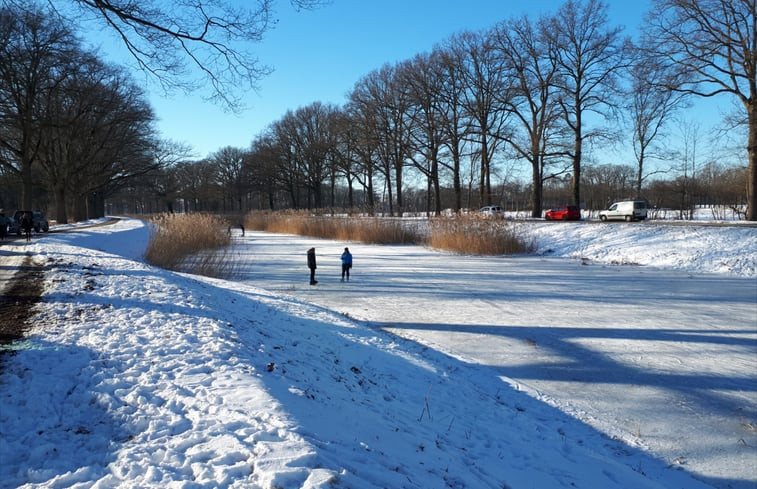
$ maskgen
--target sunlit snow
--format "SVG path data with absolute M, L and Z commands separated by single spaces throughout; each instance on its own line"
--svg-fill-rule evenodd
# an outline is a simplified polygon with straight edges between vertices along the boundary
M 45 268 L 45 292 L 34 312 L 30 336 L 0 357 L 0 487 L 345 488 L 754 488 L 757 484 L 757 227 L 676 226 L 656 223 L 513 223 L 537 240 L 534 255 L 510 257 L 461 256 L 416 246 L 379 246 L 252 232 L 234 234 L 228 258 L 233 261 L 234 280 L 220 280 L 170 272 L 147 265 L 141 259 L 149 235 L 144 223 L 123 218 L 112 225 L 51 233 L 26 244 L 18 240 L 0 247 L 6 273 L 28 255 Z M 348 245 L 355 260 L 350 282 L 340 283 L 339 253 Z M 317 286 L 309 286 L 305 251 L 313 245 L 318 252 Z

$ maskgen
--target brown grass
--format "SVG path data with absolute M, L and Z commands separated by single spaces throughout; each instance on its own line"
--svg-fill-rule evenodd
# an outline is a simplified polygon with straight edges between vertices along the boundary
M 211 250 L 205 250 L 187 257 L 182 262 L 179 267 L 180 270 L 200 275 L 218 278 L 232 278 L 237 270 L 239 263 L 234 255 L 233 245 L 230 247 Z
M 415 228 L 408 226 L 400 220 L 396 220 L 371 217 L 338 217 L 314 216 L 301 212 L 290 212 L 272 213 L 252 212 L 247 215 L 245 222 L 245 228 L 275 233 L 291 234 L 344 241 L 352 241 L 376 244 L 417 244 L 423 241 L 424 237 Z
M 428 243 L 430 247 L 464 254 L 483 255 L 504 255 L 521 254 L 533 251 L 535 245 L 513 231 L 505 221 L 470 218 L 444 218 L 436 219 L 431 222 Z
M 507 255 L 531 252 L 534 248 L 534 244 L 516 233 L 509 227 L 506 221 L 468 217 L 440 218 L 429 221 L 420 221 L 424 225 L 428 222 L 428 229 L 421 231 L 414 221 L 404 221 L 399 219 L 366 217 L 335 217 L 315 216 L 302 212 L 287 211 L 285 212 L 250 212 L 245 219 L 245 228 L 268 232 L 291 234 L 329 239 L 377 244 L 412 244 L 427 245 L 433 248 L 465 254 L 484 255 Z
M 223 263 L 223 253 L 208 253 L 207 250 L 216 250 L 227 247 L 230 243 L 230 236 L 228 232 L 228 223 L 220 217 L 208 214 L 162 214 L 151 219 L 151 227 L 150 238 L 145 256 L 147 261 L 157 266 L 168 269 L 193 272 L 205 275 L 220 276 L 221 272 L 216 269 Z M 214 261 L 216 271 L 211 273 Z

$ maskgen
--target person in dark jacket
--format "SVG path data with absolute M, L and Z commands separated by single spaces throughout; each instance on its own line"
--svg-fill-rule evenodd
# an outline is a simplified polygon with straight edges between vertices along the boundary
M 315 248 L 313 247 L 307 251 L 307 259 L 308 267 L 310 270 L 310 285 L 314 285 L 318 283 L 315 279 L 315 271 L 317 267 L 316 262 Z
M 7 234 L 8 220 L 4 213 L 0 212 L 0 240 L 4 240 Z
M 352 266 L 352 255 L 347 247 L 345 247 L 344 251 L 341 256 L 342 270 L 341 281 L 344 282 L 346 276 L 346 280 L 349 281 L 350 274 L 350 270 Z
M 33 219 L 31 213 L 27 212 L 23 214 L 20 223 L 21 227 L 24 231 L 27 243 L 31 241 L 31 232 L 33 225 Z

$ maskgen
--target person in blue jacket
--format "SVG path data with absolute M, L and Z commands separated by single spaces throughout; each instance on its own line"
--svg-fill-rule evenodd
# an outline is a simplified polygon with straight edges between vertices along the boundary
M 347 247 L 345 247 L 344 251 L 341 256 L 342 270 L 342 274 L 341 281 L 344 282 L 346 276 L 346 280 L 349 281 L 350 274 L 350 270 L 352 266 L 352 255 Z

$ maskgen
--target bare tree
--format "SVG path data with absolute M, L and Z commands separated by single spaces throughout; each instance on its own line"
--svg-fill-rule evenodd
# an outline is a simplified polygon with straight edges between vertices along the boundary
M 375 151 L 376 163 L 376 170 L 384 176 L 388 198 L 390 216 L 396 212 L 401 216 L 403 212 L 403 178 L 405 166 L 409 158 L 410 148 L 409 120 L 407 116 L 410 105 L 408 89 L 399 82 L 397 74 L 398 67 L 387 64 L 380 69 L 373 71 L 358 81 L 350 95 L 351 102 L 366 118 L 366 127 L 370 128 L 371 146 Z
M 594 166 L 587 166 L 583 175 L 584 192 L 586 196 L 587 208 L 591 209 L 604 208 L 614 201 L 627 198 L 634 188 L 635 176 L 636 172 L 634 167 L 630 165 L 612 164 Z
M 501 140 L 498 136 L 503 133 L 507 118 L 502 101 L 510 95 L 505 77 L 505 72 L 500 58 L 495 52 L 491 37 L 485 34 L 467 32 L 452 39 L 450 48 L 456 52 L 455 58 L 461 62 L 460 71 L 465 89 L 461 100 L 463 109 L 470 118 L 470 137 L 475 139 L 479 149 L 474 158 L 480 162 L 479 183 L 479 191 L 480 205 L 492 204 L 491 175 L 491 162 Z
M 441 212 L 440 171 L 440 156 L 447 134 L 443 126 L 444 101 L 440 95 L 444 81 L 445 75 L 438 55 L 421 54 L 402 66 L 399 73 L 400 83 L 408 87 L 411 104 L 408 112 L 411 142 L 413 149 L 410 154 L 410 158 L 417 169 L 426 177 L 428 185 L 427 199 L 433 198 L 434 213 L 438 216 Z M 430 202 L 427 202 L 427 210 L 430 210 Z
M 728 94 L 740 101 L 744 109 L 744 118 L 748 125 L 748 137 L 746 147 L 748 153 L 749 171 L 747 220 L 757 220 L 757 138 L 757 49 L 757 17 L 755 0 L 655 0 L 653 10 L 648 17 L 645 45 L 649 47 L 651 53 L 661 62 L 676 69 L 679 75 L 675 83 L 670 83 L 667 88 L 681 92 L 704 97 Z
M 83 101 L 71 100 L 79 105 L 76 116 L 76 125 L 81 127 L 74 137 L 68 139 L 70 146 L 66 169 L 68 182 L 73 193 L 74 219 L 81 220 L 104 216 L 104 199 L 131 179 L 157 168 L 156 149 L 158 143 L 154 136 L 154 115 L 141 90 L 119 69 L 95 63 L 87 78 L 76 80 L 78 86 L 72 94 Z M 53 166 L 53 161 L 45 155 L 46 168 Z
M 335 143 L 334 148 L 334 163 L 333 167 L 335 174 L 342 176 L 347 184 L 347 207 L 352 210 L 355 205 L 354 187 L 356 181 L 359 181 L 359 139 L 358 134 L 360 129 L 353 123 L 355 122 L 346 111 L 341 110 L 334 114 L 334 119 L 332 129 L 334 132 Z
M 446 163 L 442 159 L 442 164 L 452 172 L 452 185 L 455 197 L 454 210 L 459 211 L 462 207 L 461 169 L 465 143 L 470 131 L 470 120 L 463 109 L 462 102 L 465 89 L 462 72 L 463 63 L 459 56 L 465 56 L 451 46 L 445 46 L 436 51 L 439 59 L 440 68 L 443 72 L 442 83 L 438 95 L 440 99 L 441 116 L 440 125 L 444 135 L 441 140 L 448 153 L 450 162 Z
M 252 143 L 250 151 L 246 163 L 251 176 L 252 189 L 260 196 L 265 198 L 265 206 L 261 200 L 256 208 L 267 208 L 272 210 L 276 208 L 277 180 L 276 176 L 277 172 L 277 167 L 276 160 L 279 153 L 274 139 L 270 133 L 266 133 L 257 137 Z
M 74 182 L 81 183 L 81 176 L 90 173 L 87 166 L 93 163 L 95 156 L 106 142 L 102 140 L 103 118 L 107 116 L 105 106 L 112 96 L 103 85 L 115 73 L 102 64 L 99 60 L 87 53 L 80 52 L 75 55 L 77 62 L 72 59 L 66 61 L 65 68 L 67 76 L 48 93 L 45 100 L 42 121 L 45 130 L 40 130 L 40 148 L 38 160 L 46 175 L 49 187 L 53 190 L 55 202 L 55 217 L 58 222 L 68 222 L 72 194 L 79 191 Z
M 500 133 L 500 137 L 522 158 L 530 163 L 532 170 L 532 217 L 541 217 L 542 205 L 542 186 L 545 178 L 557 176 L 564 170 L 545 177 L 545 168 L 553 158 L 564 156 L 565 152 L 555 141 L 560 135 L 559 119 L 558 84 L 559 71 L 552 41 L 539 24 L 525 17 L 519 19 L 503 22 L 497 25 L 491 35 L 500 56 L 514 84 L 511 93 L 500 100 L 515 120 L 512 133 Z
M 45 0 L 56 11 L 65 24 L 84 23 L 86 28 L 97 26 L 105 27 L 123 44 L 140 68 L 151 75 L 167 90 L 177 89 L 194 90 L 209 86 L 208 97 L 228 108 L 239 109 L 241 95 L 249 88 L 255 89 L 257 81 L 271 71 L 269 67 L 260 62 L 250 49 L 251 45 L 261 41 L 264 35 L 276 22 L 274 12 L 274 0 L 259 0 L 240 2 L 228 0 L 60 0 Z M 311 9 L 330 2 L 330 0 L 289 0 L 296 9 Z M 6 6 L 29 7 L 29 0 L 0 0 Z
M 316 208 L 323 207 L 323 184 L 330 172 L 330 161 L 335 143 L 332 130 L 333 116 L 338 110 L 334 105 L 315 102 L 294 112 L 289 129 L 295 157 L 300 163 L 299 167 L 303 174 L 305 185 L 308 191 L 308 195 L 313 197 L 309 202 Z
M 269 136 L 265 138 L 266 144 L 266 155 L 269 161 L 273 161 L 277 185 L 289 194 L 292 208 L 300 208 L 301 204 L 300 191 L 304 185 L 302 162 L 296 151 L 296 125 L 295 114 L 289 110 L 282 118 L 271 125 Z
M 246 151 L 240 148 L 227 146 L 210 155 L 209 160 L 215 167 L 217 175 L 219 180 L 219 184 L 224 191 L 224 195 L 231 199 L 232 205 L 230 210 L 243 211 L 243 205 L 244 197 L 248 188 L 249 179 L 246 173 L 246 167 L 245 163 L 247 155 Z
M 14 6 L 0 8 L 0 148 L 7 157 L 0 160 L 5 169 L 19 176 L 22 183 L 22 206 L 27 209 L 32 208 L 33 166 L 39 163 L 41 139 L 43 134 L 42 121 L 46 103 L 51 93 L 68 75 L 67 65 L 74 59 L 78 48 L 71 32 L 57 19 L 48 17 L 42 10 L 22 9 Z
M 563 109 L 564 118 L 573 135 L 572 164 L 572 192 L 573 204 L 581 206 L 580 182 L 584 141 L 601 135 L 601 131 L 585 132 L 586 121 L 585 116 L 590 112 L 606 117 L 606 110 L 617 103 L 618 75 L 628 60 L 626 43 L 621 38 L 622 27 L 608 28 L 607 5 L 600 0 L 568 0 L 549 21 L 549 27 L 546 32 L 551 37 L 561 75 L 556 79 L 563 94 L 559 100 Z
M 376 206 L 374 187 L 375 174 L 377 170 L 378 150 L 378 142 L 375 117 L 371 105 L 358 84 L 349 96 L 350 101 L 346 104 L 345 109 L 349 123 L 352 129 L 351 133 L 354 137 L 354 148 L 356 160 L 355 164 L 356 168 L 354 175 L 359 184 L 363 187 L 366 194 L 366 204 L 369 214 L 374 215 Z
M 674 190 L 679 196 L 678 206 L 679 210 L 679 219 L 693 219 L 693 189 L 696 184 L 697 160 L 699 156 L 697 153 L 697 147 L 700 137 L 700 130 L 699 125 L 692 121 L 686 120 L 680 120 L 678 125 L 681 135 L 681 148 L 679 154 L 678 178 Z
M 665 88 L 668 73 L 651 59 L 641 55 L 636 61 L 630 71 L 630 86 L 627 98 L 627 111 L 633 127 L 632 143 L 637 166 L 636 189 L 636 196 L 641 197 L 643 181 L 656 172 L 649 172 L 647 163 L 649 159 L 663 159 L 667 157 L 667 151 L 657 143 L 665 126 L 675 113 L 676 109 L 683 106 L 685 99 L 685 95 Z

